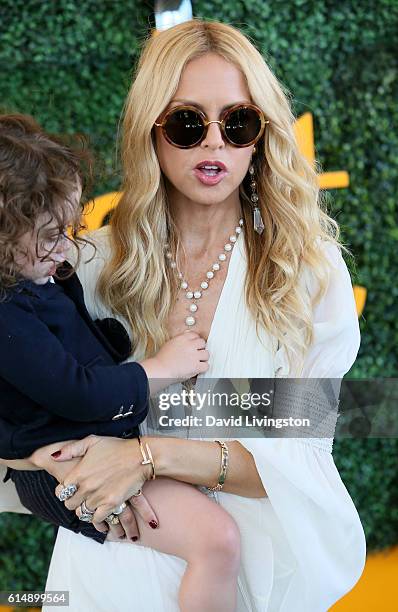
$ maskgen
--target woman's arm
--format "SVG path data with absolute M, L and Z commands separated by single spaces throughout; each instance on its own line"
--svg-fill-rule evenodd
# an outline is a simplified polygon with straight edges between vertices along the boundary
M 199 441 L 176 438 L 158 437 L 142 438 L 143 442 L 147 441 L 152 452 L 158 476 L 167 476 L 173 479 L 204 486 L 213 486 L 217 484 L 220 468 L 221 454 L 219 445 L 211 441 Z M 224 486 L 223 491 L 253 498 L 265 497 L 266 493 L 256 467 L 253 455 L 237 441 L 232 441 L 228 443 L 229 453 L 229 464 L 227 476 Z
M 68 509 L 74 510 L 85 500 L 88 506 L 97 509 L 95 521 L 100 522 L 117 506 L 135 494 L 152 475 L 151 465 L 142 465 L 142 458 L 138 441 L 106 437 L 90 436 L 82 440 L 60 447 L 61 451 L 58 456 L 48 459 L 40 466 L 51 473 L 53 469 L 48 462 L 68 464 L 71 458 L 82 457 L 80 463 L 64 479 L 64 486 L 73 483 L 78 485 L 78 491 L 64 503 Z M 221 458 L 219 445 L 213 442 L 161 437 L 144 437 L 142 441 L 150 446 L 158 476 L 166 476 L 193 484 L 205 486 L 214 486 L 217 482 L 220 471 Z M 266 493 L 261 483 L 252 455 L 238 441 L 231 441 L 229 445 L 230 452 L 229 467 L 224 491 L 250 497 L 265 497 Z
M 218 443 L 162 437 L 144 437 L 142 442 L 148 442 L 153 455 L 158 476 L 167 476 L 176 480 L 203 486 L 213 486 L 217 483 L 220 470 L 220 448 Z M 238 441 L 228 442 L 229 452 L 229 464 L 227 478 L 222 490 L 244 496 L 256 498 L 267 496 L 257 471 L 253 457 Z M 7 460 L 0 459 L 0 463 L 16 470 L 34 470 L 45 469 L 55 475 L 54 471 L 59 475 L 57 462 L 50 458 L 51 451 L 59 449 L 59 442 L 55 445 L 50 445 L 36 452 L 36 464 L 34 463 L 35 459 Z M 72 464 L 68 468 L 72 470 Z

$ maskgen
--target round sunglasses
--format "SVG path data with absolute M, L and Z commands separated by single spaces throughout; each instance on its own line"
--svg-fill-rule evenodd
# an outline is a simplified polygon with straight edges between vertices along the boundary
M 198 145 L 207 136 L 208 126 L 212 123 L 218 123 L 224 138 L 227 142 L 236 147 L 246 147 L 254 144 L 260 139 L 269 120 L 266 120 L 262 110 L 253 104 L 238 104 L 224 111 L 219 120 L 209 121 L 205 113 L 193 106 L 185 105 L 174 107 L 166 113 L 160 123 L 155 122 L 155 126 L 160 127 L 166 139 L 170 144 L 179 148 L 190 148 Z

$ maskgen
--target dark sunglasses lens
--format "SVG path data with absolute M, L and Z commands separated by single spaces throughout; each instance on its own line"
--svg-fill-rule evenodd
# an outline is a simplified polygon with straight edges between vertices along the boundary
M 231 143 L 239 145 L 247 145 L 256 139 L 261 130 L 261 119 L 259 114 L 255 109 L 241 107 L 231 112 L 227 118 L 225 125 L 225 131 L 227 136 Z
M 185 110 L 181 109 L 174 112 L 169 116 L 165 125 L 165 130 L 167 135 L 172 142 L 178 146 L 187 147 L 195 144 L 199 142 L 204 132 L 204 125 L 201 116 L 193 110 Z

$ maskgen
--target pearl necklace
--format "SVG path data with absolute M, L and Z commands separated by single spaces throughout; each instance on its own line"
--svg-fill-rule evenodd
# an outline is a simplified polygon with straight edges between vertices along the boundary
M 208 289 L 210 282 L 214 277 L 216 272 L 220 270 L 221 264 L 227 259 L 227 255 L 231 253 L 239 235 L 242 231 L 243 219 L 239 219 L 239 224 L 235 229 L 235 233 L 229 237 L 229 241 L 224 246 L 224 251 L 218 255 L 218 261 L 213 264 L 211 269 L 206 274 L 206 279 L 200 283 L 200 289 L 195 290 L 195 291 L 190 288 L 188 282 L 184 279 L 183 275 L 178 269 L 176 261 L 173 260 L 172 254 L 169 250 L 169 245 L 166 243 L 166 258 L 169 260 L 171 268 L 177 271 L 177 276 L 180 281 L 180 289 L 184 291 L 186 299 L 190 301 L 189 310 L 192 314 L 185 318 L 185 325 L 189 328 L 196 324 L 196 318 L 192 315 L 198 311 L 198 301 L 202 296 L 202 292 Z

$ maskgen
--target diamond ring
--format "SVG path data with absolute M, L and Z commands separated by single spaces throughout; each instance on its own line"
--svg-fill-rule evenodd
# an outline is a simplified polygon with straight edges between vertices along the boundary
M 80 521 L 90 523 L 92 522 L 95 511 L 90 510 L 86 505 L 87 504 L 84 500 L 80 506 L 81 514 L 79 518 Z
M 76 484 L 70 484 L 62 489 L 60 493 L 58 495 L 58 499 L 63 502 L 72 497 L 76 492 L 78 488 Z

